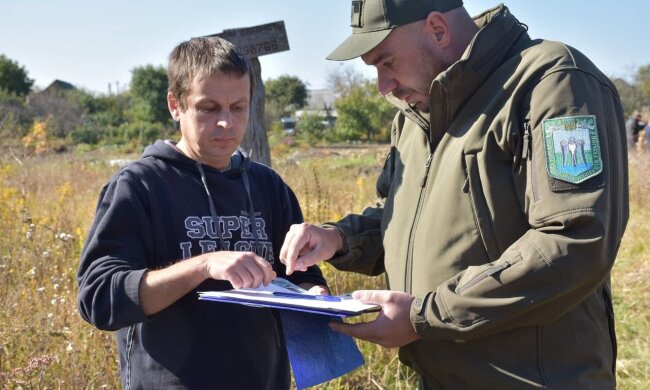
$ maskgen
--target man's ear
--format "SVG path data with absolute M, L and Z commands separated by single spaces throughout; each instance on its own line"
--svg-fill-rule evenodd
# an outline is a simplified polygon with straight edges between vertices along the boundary
M 167 100 L 168 108 L 173 120 L 175 121 L 179 121 L 180 120 L 180 116 L 181 108 L 179 103 L 174 96 L 171 91 L 168 91 L 167 96 Z
M 431 38 L 432 43 L 442 48 L 448 47 L 451 43 L 452 36 L 449 22 L 443 13 L 435 11 L 430 13 L 425 20 L 425 30 Z

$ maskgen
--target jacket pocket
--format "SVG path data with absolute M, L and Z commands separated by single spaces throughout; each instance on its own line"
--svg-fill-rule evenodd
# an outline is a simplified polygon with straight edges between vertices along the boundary
M 615 331 L 615 320 L 612 300 L 611 297 L 611 293 L 607 285 L 604 285 L 602 289 L 602 293 L 606 306 L 607 310 L 608 326 L 609 330 L 610 338 L 612 345 L 613 361 L 612 372 L 615 373 L 616 371 L 617 347 L 617 343 Z
M 460 280 L 458 285 L 455 290 L 456 294 L 461 295 L 466 291 L 479 283 L 487 278 L 492 276 L 510 267 L 513 264 L 508 260 L 495 264 L 491 264 L 488 268 L 484 269 L 477 273 L 471 276 L 472 268 L 484 268 L 482 267 L 469 267 L 466 272 L 471 274 L 466 276 L 467 281 L 463 283 L 463 279 Z
M 391 149 L 387 155 L 384 162 L 382 170 L 377 180 L 376 185 L 376 191 L 378 196 L 382 198 L 386 198 L 389 194 L 392 183 L 394 173 L 395 165 L 394 158 L 395 160 L 396 148 L 391 146 Z
M 498 259 L 501 255 L 494 231 L 491 214 L 483 191 L 483 187 L 478 164 L 477 155 L 464 155 L 464 166 L 466 177 L 465 183 L 463 187 L 463 192 L 469 196 L 476 227 L 480 236 L 489 259 L 491 261 Z
M 533 164 L 533 155 L 532 151 L 533 147 L 533 134 L 529 122 L 529 118 L 524 121 L 523 129 L 524 129 L 522 138 L 523 144 L 521 150 L 521 163 L 525 165 L 527 174 L 530 179 L 530 186 L 534 203 L 539 199 L 538 181 L 537 178 L 536 170 Z

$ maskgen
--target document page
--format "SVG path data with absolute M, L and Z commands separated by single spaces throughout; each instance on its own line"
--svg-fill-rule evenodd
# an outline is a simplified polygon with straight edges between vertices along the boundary
M 342 317 L 354 316 L 364 313 L 380 311 L 381 307 L 377 305 L 367 304 L 351 298 L 349 294 L 331 296 L 310 294 L 305 290 L 285 279 L 276 278 L 268 285 L 253 289 L 247 288 L 222 291 L 199 292 L 199 299 L 222 302 L 243 304 L 251 306 L 270 307 L 289 310 L 295 310 Z

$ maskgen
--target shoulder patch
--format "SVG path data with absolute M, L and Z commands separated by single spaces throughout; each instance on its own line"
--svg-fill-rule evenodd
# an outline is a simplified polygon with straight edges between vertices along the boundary
M 563 117 L 544 120 L 542 125 L 547 169 L 549 175 L 556 179 L 575 184 L 581 183 L 601 173 L 603 166 L 595 115 L 579 116 Z

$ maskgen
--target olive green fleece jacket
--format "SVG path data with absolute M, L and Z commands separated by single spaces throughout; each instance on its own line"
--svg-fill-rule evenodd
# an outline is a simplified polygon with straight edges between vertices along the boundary
M 433 80 L 429 115 L 402 106 L 393 123 L 391 151 L 376 185 L 380 198 L 376 206 L 332 224 L 345 235 L 347 250 L 329 261 L 339 269 L 377 275 L 385 271 L 390 288 L 415 295 L 410 319 L 421 339 L 400 349 L 400 359 L 420 373 L 427 389 L 606 389 L 615 387 L 616 345 L 609 282 L 610 274 L 628 219 L 628 178 L 624 121 L 620 100 L 614 86 L 583 54 L 561 43 L 530 39 L 524 26 L 502 5 L 474 18 L 480 29 L 461 59 Z M 543 120 L 576 116 L 595 116 L 603 171 L 578 185 L 549 176 L 543 134 Z

